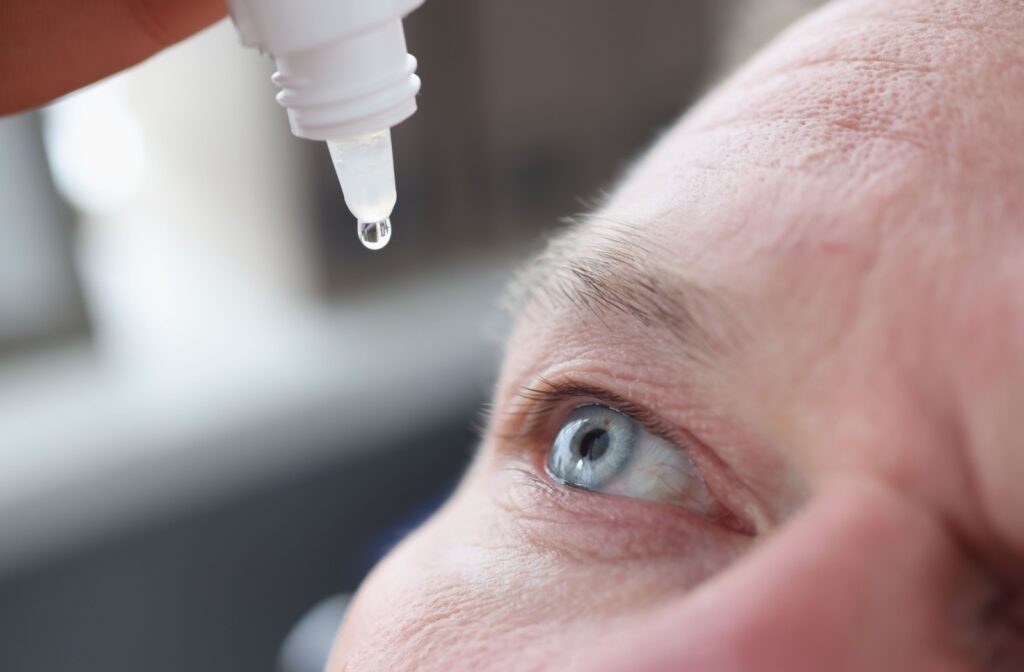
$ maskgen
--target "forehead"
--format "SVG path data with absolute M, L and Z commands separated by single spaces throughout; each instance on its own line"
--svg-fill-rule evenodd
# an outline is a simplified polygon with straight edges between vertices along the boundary
M 552 248 L 568 267 L 575 261 L 621 267 L 641 260 L 665 286 L 684 285 L 719 289 L 747 299 L 746 314 L 764 313 L 775 323 L 781 310 L 799 313 L 830 303 L 837 321 L 843 317 L 838 307 L 858 301 L 860 308 L 894 306 L 893 319 L 927 321 L 927 313 L 940 311 L 975 283 L 985 284 L 994 271 L 1020 268 L 1024 214 L 1024 127 L 1009 110 L 1024 108 L 1024 89 L 1019 75 L 1007 82 L 1006 54 L 989 37 L 908 16 L 906 22 L 867 21 L 841 2 L 799 27 L 712 94 L 674 127 L 636 164 L 598 213 Z M 936 278 L 957 278 L 944 297 L 935 293 Z M 1006 291 L 986 291 L 985 296 L 997 301 Z
M 796 27 L 713 93 L 676 125 L 631 172 L 603 210 L 609 216 L 633 218 L 678 247 L 672 251 L 691 263 L 759 252 L 801 251 L 818 244 L 877 249 L 910 237 L 918 248 L 936 247 L 954 237 L 959 244 L 982 232 L 1005 244 L 1007 236 L 1018 244 L 1021 230 L 1024 124 L 1019 123 L 1024 94 L 1019 57 L 1019 41 L 1009 17 L 993 18 L 989 25 L 1007 28 L 1005 35 L 957 28 L 963 16 L 945 16 L 941 3 L 927 11 L 907 7 L 886 22 L 864 11 L 871 3 L 836 3 Z M 995 4 L 979 8 L 979 16 L 997 11 Z

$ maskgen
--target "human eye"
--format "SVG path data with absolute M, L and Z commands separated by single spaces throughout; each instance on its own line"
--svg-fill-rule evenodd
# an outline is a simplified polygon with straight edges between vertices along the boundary
M 587 404 L 576 407 L 564 419 L 548 449 L 546 468 L 551 478 L 566 485 L 587 490 L 637 499 L 664 502 L 684 507 L 696 513 L 707 515 L 716 508 L 716 502 L 695 463 L 680 446 L 651 432 L 629 415 L 604 404 Z

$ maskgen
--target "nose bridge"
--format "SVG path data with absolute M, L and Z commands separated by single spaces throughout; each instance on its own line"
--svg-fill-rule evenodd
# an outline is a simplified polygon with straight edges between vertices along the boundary
M 965 535 L 972 539 L 994 567 L 1018 586 L 1024 584 L 1024 491 L 1019 486 L 1020 475 L 1024 470 L 1024 418 L 1020 411 L 1024 404 L 1024 295 L 1018 290 L 1024 278 L 1022 253 L 1013 252 L 1012 269 L 1004 262 L 992 262 L 999 271 L 980 281 L 980 287 L 961 299 L 948 350 L 951 357 L 956 356 L 958 365 L 953 372 L 962 445 L 965 454 L 964 467 L 971 479 L 971 509 L 984 519 L 984 524 L 963 525 Z
M 931 516 L 880 484 L 855 482 L 834 484 L 831 492 L 819 494 L 793 521 L 736 565 L 635 628 L 619 651 L 590 668 L 604 672 L 666 672 L 670 670 L 758 670 L 762 672 L 809 672 L 828 669 L 858 671 L 956 670 L 967 668 L 960 646 L 963 638 L 954 625 L 953 604 L 967 572 L 951 541 Z

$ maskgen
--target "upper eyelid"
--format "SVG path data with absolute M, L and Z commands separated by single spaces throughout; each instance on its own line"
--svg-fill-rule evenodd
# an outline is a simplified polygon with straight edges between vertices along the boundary
M 654 434 L 677 444 L 681 443 L 680 430 L 673 427 L 641 405 L 599 387 L 571 379 L 553 381 L 539 377 L 538 383 L 521 387 L 516 394 L 516 403 L 505 410 L 504 415 L 513 419 L 516 431 L 500 435 L 503 439 L 514 441 L 540 440 L 556 412 L 562 408 L 568 409 L 564 404 L 569 401 L 579 401 L 579 406 L 589 402 L 602 404 L 627 415 Z

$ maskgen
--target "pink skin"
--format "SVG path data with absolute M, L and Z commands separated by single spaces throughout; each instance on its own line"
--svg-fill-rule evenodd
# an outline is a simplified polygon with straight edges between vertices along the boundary
M 1024 8 L 1016 1 L 859 1 L 835 3 L 796 26 L 682 120 L 633 170 L 607 204 L 561 248 L 561 254 L 586 255 L 615 237 L 638 241 L 645 268 L 667 293 L 689 284 L 723 298 L 726 308 L 696 311 L 720 344 L 709 357 L 694 356 L 676 333 L 620 315 L 543 301 L 529 301 L 510 340 L 490 426 L 473 467 L 447 505 L 384 560 L 362 587 L 335 646 L 330 670 L 567 669 L 650 672 L 686 669 L 786 671 L 1007 670 L 1024 668 L 1024 609 L 1018 594 L 1024 575 L 1024 351 Z M 521 386 L 580 382 L 646 409 L 674 429 L 719 502 L 757 530 L 752 535 L 680 506 L 565 488 L 543 471 L 548 447 L 568 409 L 589 399 L 568 400 L 541 426 L 523 433 Z M 611 274 L 632 283 L 625 267 Z

